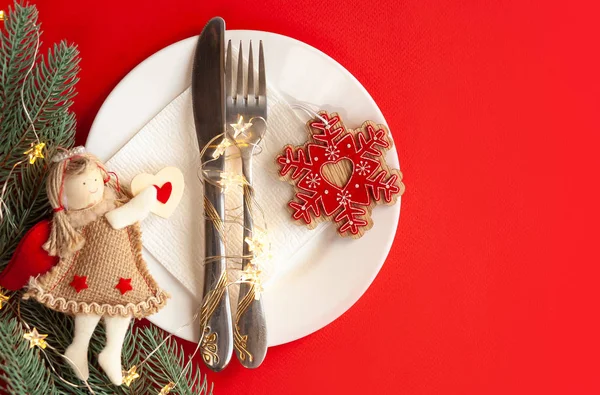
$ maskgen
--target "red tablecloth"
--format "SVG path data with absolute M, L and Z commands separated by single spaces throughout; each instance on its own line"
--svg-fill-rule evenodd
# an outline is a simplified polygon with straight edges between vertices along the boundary
M 46 44 L 63 38 L 80 45 L 82 72 L 74 107 L 79 121 L 78 143 L 83 143 L 98 109 L 116 84 L 139 62 L 170 43 L 199 33 L 206 21 L 217 14 L 225 18 L 229 29 L 260 29 L 284 34 L 313 45 L 336 59 L 361 81 L 382 109 L 396 141 L 407 188 L 395 243 L 381 272 L 363 298 L 337 321 L 311 336 L 270 350 L 264 365 L 255 371 L 244 370 L 236 360 L 223 373 L 209 375 L 217 394 L 600 394 L 598 375 L 599 334 L 598 315 L 598 207 L 597 200 L 600 81 L 598 9 L 573 1 L 556 4 L 551 1 L 346 1 L 232 1 L 60 1 L 39 0 L 38 5 Z

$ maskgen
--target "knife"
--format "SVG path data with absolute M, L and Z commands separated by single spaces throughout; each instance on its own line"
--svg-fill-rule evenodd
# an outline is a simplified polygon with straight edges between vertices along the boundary
M 192 74 L 192 98 L 195 126 L 200 151 L 217 136 L 225 133 L 225 122 L 224 45 L 225 23 L 222 18 L 216 17 L 208 22 L 200 35 L 194 56 Z M 202 335 L 201 350 L 205 363 L 212 371 L 219 371 L 225 368 L 231 359 L 233 348 L 233 332 L 228 290 L 225 286 L 221 297 L 214 303 L 209 304 L 209 319 Z M 226 270 L 225 248 L 221 235 L 213 220 L 205 219 L 205 257 L 215 257 L 205 263 L 203 302 L 209 293 L 214 297 L 222 292 L 210 292 L 218 286 L 222 287 Z M 225 210 L 224 195 L 217 183 L 224 168 L 224 155 L 214 159 L 213 154 L 218 141 L 212 147 L 207 149 L 201 159 L 205 176 L 211 180 L 207 183 L 203 177 L 205 216 L 210 210 L 224 222 Z

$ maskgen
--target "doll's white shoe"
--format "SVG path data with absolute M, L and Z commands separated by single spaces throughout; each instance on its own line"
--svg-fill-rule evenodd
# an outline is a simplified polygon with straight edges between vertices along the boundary
M 87 355 L 87 347 L 78 347 L 78 345 L 72 344 L 66 349 L 64 355 L 65 359 L 73 369 L 77 377 L 81 380 L 86 381 L 89 377 L 89 369 Z
M 118 386 L 122 385 L 123 378 L 122 373 L 121 358 L 121 354 L 120 349 L 115 349 L 106 347 L 98 356 L 98 361 L 100 366 L 104 371 L 112 383 Z

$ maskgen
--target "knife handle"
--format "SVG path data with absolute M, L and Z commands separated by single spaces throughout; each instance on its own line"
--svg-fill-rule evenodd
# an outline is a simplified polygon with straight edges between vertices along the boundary
M 262 298 L 257 299 L 249 293 L 255 285 L 248 283 L 241 283 L 235 325 L 235 350 L 239 361 L 245 368 L 257 368 L 264 361 L 267 351 L 267 330 Z M 244 209 L 244 230 L 243 239 L 252 238 L 253 232 L 252 202 L 253 196 L 251 158 L 246 155 L 242 155 L 242 170 L 249 185 L 244 185 L 243 205 Z M 248 243 L 243 242 L 243 251 L 242 270 L 245 270 L 250 263 L 253 254 L 250 250 Z
M 215 305 L 211 305 L 211 309 L 214 308 L 210 315 L 202 337 L 201 350 L 206 365 L 212 370 L 216 372 L 220 371 L 227 366 L 231 358 L 233 350 L 233 335 L 231 313 L 228 290 L 226 286 L 221 296 Z M 226 276 L 226 264 L 224 243 L 214 221 L 209 219 L 206 214 L 207 204 L 205 203 L 205 256 L 211 259 L 205 265 L 205 273 L 203 295 L 205 296 L 219 285 L 222 286 L 227 279 L 221 277 Z M 204 187 L 205 202 L 211 203 L 219 217 L 223 222 L 225 206 L 224 198 L 221 188 L 206 181 Z

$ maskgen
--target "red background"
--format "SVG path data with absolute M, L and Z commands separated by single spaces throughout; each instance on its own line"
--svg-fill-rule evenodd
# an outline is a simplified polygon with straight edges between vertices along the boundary
M 111 90 L 139 62 L 170 43 L 199 33 L 205 22 L 214 15 L 225 17 L 228 29 L 261 29 L 291 36 L 316 47 L 335 58 L 360 80 L 382 109 L 396 141 L 407 188 L 395 243 L 384 267 L 364 297 L 337 321 L 307 338 L 271 349 L 263 366 L 257 371 L 244 370 L 236 360 L 221 374 L 208 373 L 217 394 L 593 394 L 600 394 L 598 322 L 598 219 L 597 188 L 600 80 L 598 10 L 579 2 L 525 1 L 347 1 L 282 2 L 275 0 L 239 1 L 39 1 L 38 5 L 46 44 L 64 38 L 79 45 L 82 61 L 75 109 L 79 122 L 78 142 L 83 144 L 96 113 Z

